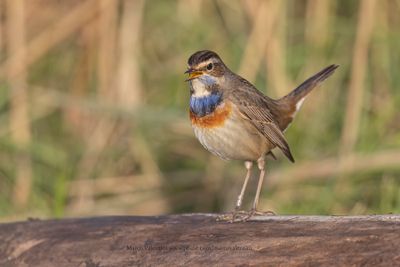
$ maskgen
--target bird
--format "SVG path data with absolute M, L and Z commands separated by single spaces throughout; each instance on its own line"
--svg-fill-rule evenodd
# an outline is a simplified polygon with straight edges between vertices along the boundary
M 278 99 L 273 99 L 265 95 L 247 80 L 230 70 L 215 51 L 201 50 L 192 54 L 187 61 L 188 67 L 185 72 L 190 91 L 189 110 L 190 121 L 195 135 L 204 148 L 213 154 L 225 160 L 236 160 L 243 161 L 246 169 L 246 175 L 231 216 L 221 218 L 230 222 L 241 221 L 246 221 L 256 215 L 264 214 L 257 210 L 261 190 L 265 174 L 265 164 L 267 155 L 277 159 L 271 150 L 278 148 L 291 162 L 295 161 L 284 133 L 301 107 L 307 95 L 317 86 L 334 73 L 339 66 L 334 64 L 328 66 L 306 80 L 285 96 Z M 255 162 L 260 172 L 256 192 L 251 210 L 248 212 L 240 210 L 247 185 L 251 175 L 252 167 Z

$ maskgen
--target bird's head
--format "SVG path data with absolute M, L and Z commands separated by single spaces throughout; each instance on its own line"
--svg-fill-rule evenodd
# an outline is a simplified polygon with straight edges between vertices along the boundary
M 219 56 L 215 52 L 207 50 L 202 50 L 204 51 L 199 51 L 190 56 L 188 63 L 188 70 L 184 72 L 190 75 L 186 81 L 192 81 L 196 79 L 205 84 L 210 84 L 217 83 L 222 78 L 226 71 L 226 67 L 224 63 Z

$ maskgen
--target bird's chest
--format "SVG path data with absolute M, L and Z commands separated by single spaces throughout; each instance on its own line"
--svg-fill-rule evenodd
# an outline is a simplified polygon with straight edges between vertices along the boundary
M 254 128 L 254 127 L 240 117 L 239 113 L 234 104 L 228 101 L 220 101 L 215 107 L 211 104 L 208 108 L 202 109 L 200 113 L 195 113 L 196 109 L 191 106 L 190 113 L 190 118 L 195 135 L 203 146 L 212 153 L 224 159 L 228 159 L 251 160 L 256 159 L 261 155 L 262 151 L 263 138 Z M 199 114 L 208 109 L 213 110 L 201 116 Z

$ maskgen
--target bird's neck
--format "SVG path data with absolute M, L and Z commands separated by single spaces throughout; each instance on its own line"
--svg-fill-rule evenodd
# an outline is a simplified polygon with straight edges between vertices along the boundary
M 212 113 L 221 102 L 222 100 L 222 94 L 216 91 L 212 91 L 208 94 L 203 96 L 197 96 L 193 94 L 191 95 L 190 100 L 190 110 L 194 115 L 198 117 L 202 117 Z

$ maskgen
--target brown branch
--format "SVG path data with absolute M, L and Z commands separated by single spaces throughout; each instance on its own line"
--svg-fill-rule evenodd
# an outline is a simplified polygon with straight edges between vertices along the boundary
M 328 266 L 400 266 L 400 216 L 392 215 L 343 217 L 339 216 L 260 216 L 249 222 L 232 224 L 224 222 L 216 222 L 216 214 L 188 214 L 180 215 L 145 217 L 131 216 L 86 218 L 43 221 L 37 220 L 0 225 L 0 266 L 7 266 L 161 266 Z

